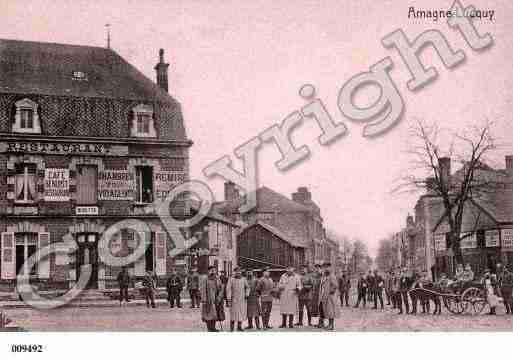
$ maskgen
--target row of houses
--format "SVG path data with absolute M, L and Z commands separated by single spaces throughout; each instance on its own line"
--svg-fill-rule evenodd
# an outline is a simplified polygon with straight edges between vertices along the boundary
M 481 273 L 486 269 L 494 270 L 498 261 L 513 267 L 513 156 L 505 156 L 505 168 L 495 169 L 485 164 L 481 164 L 475 172 L 475 176 L 489 179 L 489 183 L 495 183 L 492 190 L 478 192 L 466 201 L 463 210 L 460 246 L 464 264 L 469 263 L 475 273 Z M 428 191 L 423 195 L 419 197 L 414 209 L 414 215 L 407 215 L 405 226 L 394 235 L 398 250 L 398 262 L 403 266 L 419 272 L 428 271 L 434 278 L 441 273 L 452 273 L 457 265 L 449 240 L 450 229 L 441 198 L 432 191 Z M 451 159 L 443 158 L 439 161 L 444 168 L 440 172 L 449 174 L 450 178 L 455 181 L 462 174 L 457 171 L 451 173 Z
M 110 48 L 106 48 L 0 39 L 0 223 L 0 289 L 13 290 L 16 277 L 29 257 L 44 247 L 59 248 L 70 242 L 77 244 L 74 251 L 53 253 L 33 267 L 30 273 L 31 281 L 43 288 L 68 288 L 76 284 L 82 264 L 90 264 L 93 272 L 87 287 L 101 290 L 115 287 L 120 267 L 107 265 L 100 260 L 98 244 L 108 227 L 125 220 L 140 220 L 148 225 L 148 230 L 138 233 L 128 229 L 120 230 L 111 242 L 111 250 L 121 257 L 131 253 L 142 240 L 147 246 L 146 253 L 128 268 L 133 277 L 142 277 L 146 271 L 153 271 L 163 281 L 173 266 L 185 271 L 195 265 L 203 272 L 210 264 L 230 274 L 235 266 L 281 268 L 328 260 L 335 262 L 337 245 L 327 240 L 320 211 L 306 188 L 302 186 L 290 199 L 265 187 L 257 190 L 257 207 L 248 213 L 240 214 L 237 209 L 242 200 L 232 182 L 225 185 L 225 201 L 216 204 L 207 216 L 190 228 L 183 228 L 186 247 L 174 252 L 176 238 L 171 238 L 155 208 L 154 201 L 165 197 L 173 188 L 189 179 L 189 150 L 193 143 L 187 136 L 180 104 L 169 94 L 168 65 L 161 49 L 155 67 L 156 83 L 150 80 Z M 173 205 L 172 216 L 181 221 L 195 214 L 195 204 L 184 195 Z

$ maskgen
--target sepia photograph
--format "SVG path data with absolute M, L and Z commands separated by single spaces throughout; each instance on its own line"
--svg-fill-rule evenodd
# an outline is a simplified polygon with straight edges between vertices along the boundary
M 51 351 L 44 337 L 65 332 L 74 340 L 117 333 L 125 338 L 125 357 L 139 339 L 151 347 L 170 339 L 190 347 L 200 342 L 231 346 L 230 336 L 243 339 L 238 350 L 295 333 L 327 342 L 372 341 L 375 333 L 389 333 L 408 341 L 413 332 L 467 334 L 481 342 L 489 332 L 509 336 L 513 329 L 513 2 L 493 0 L 357 0 L 251 0 L 88 0 L 4 0 L 0 5 L 0 340 L 8 355 Z M 181 332 L 196 335 L 182 342 Z

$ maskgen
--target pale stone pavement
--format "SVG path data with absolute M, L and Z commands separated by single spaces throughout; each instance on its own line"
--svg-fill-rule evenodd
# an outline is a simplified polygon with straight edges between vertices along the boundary
M 190 309 L 188 303 L 181 309 L 176 308 L 172 309 L 162 305 L 155 309 L 149 309 L 143 306 L 100 308 L 75 308 L 71 307 L 46 311 L 42 311 L 31 309 L 9 309 L 4 312 L 13 320 L 15 325 L 23 327 L 30 331 L 204 331 L 205 327 L 200 318 L 200 309 Z M 341 317 L 336 320 L 336 331 L 513 331 L 513 315 L 505 315 L 502 307 L 498 308 L 498 316 L 489 316 L 484 314 L 487 309 L 480 315 L 475 316 L 450 314 L 443 310 L 441 315 L 437 316 L 421 314 L 415 315 L 399 315 L 388 306 L 385 310 L 361 309 L 355 309 L 351 307 L 343 307 L 341 311 Z M 284 331 L 277 328 L 281 323 L 281 318 L 279 314 L 279 305 L 275 301 L 271 322 L 274 329 L 267 332 Z M 304 327 L 296 328 L 285 331 L 321 331 L 315 328 Z M 225 332 L 229 325 L 227 321 L 222 324 Z

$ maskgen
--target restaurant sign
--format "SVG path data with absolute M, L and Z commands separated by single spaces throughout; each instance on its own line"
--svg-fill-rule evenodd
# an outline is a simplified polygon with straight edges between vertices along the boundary
M 44 201 L 53 201 L 58 202 L 69 201 L 70 197 L 69 184 L 70 186 L 69 175 L 69 169 L 55 168 L 45 168 L 44 185 Z
M 71 154 L 94 155 L 128 155 L 128 145 L 119 145 L 99 143 L 60 142 L 32 141 L 18 141 L 12 140 L 10 141 L 2 141 L 0 144 L 0 152 L 19 153 L 30 153 L 43 154 L 62 155 Z
M 98 184 L 99 200 L 133 200 L 135 192 L 135 174 L 126 170 L 105 170 L 98 173 Z

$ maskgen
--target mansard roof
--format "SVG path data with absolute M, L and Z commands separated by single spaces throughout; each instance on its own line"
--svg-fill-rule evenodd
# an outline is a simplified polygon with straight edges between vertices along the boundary
M 91 97 L 116 98 L 120 99 L 174 101 L 167 93 L 111 49 L 98 47 L 63 44 L 0 39 L 0 92 L 49 95 Z

